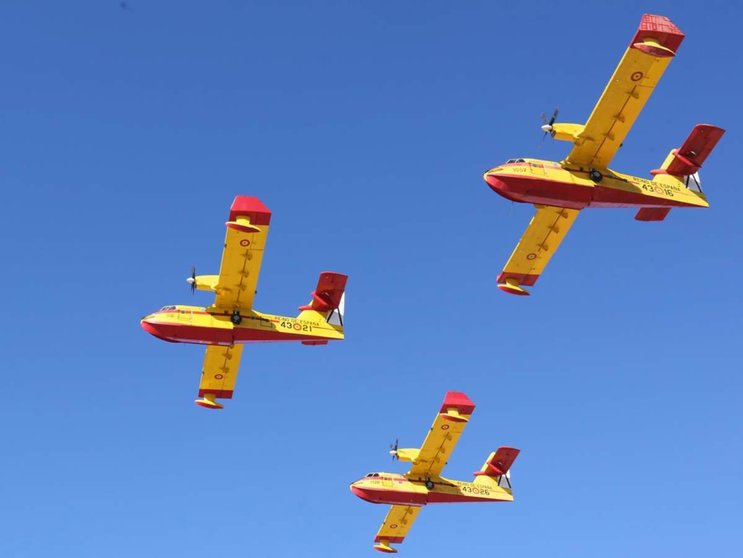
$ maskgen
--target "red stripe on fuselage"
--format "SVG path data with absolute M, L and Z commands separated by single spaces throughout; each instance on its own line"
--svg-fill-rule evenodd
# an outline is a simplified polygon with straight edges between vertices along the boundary
M 434 490 L 430 490 L 426 493 L 379 488 L 374 488 L 351 486 L 352 492 L 360 498 L 368 502 L 378 504 L 423 506 L 428 504 L 443 503 L 486 502 L 496 502 L 500 500 L 474 495 L 454 494 L 441 492 Z
M 270 330 L 264 331 L 254 329 L 237 327 L 232 329 L 224 328 L 214 328 L 189 324 L 151 322 L 142 320 L 141 324 L 142 328 L 149 333 L 161 339 L 172 342 L 199 344 L 230 345 L 236 343 L 321 340 L 325 339 L 320 336 L 292 334 Z
M 503 197 L 512 201 L 554 206 L 580 210 L 589 207 L 697 207 L 697 205 L 677 201 L 609 187 L 597 184 L 593 187 L 558 181 L 548 180 L 536 177 L 497 175 L 486 175 L 485 179 L 491 189 Z

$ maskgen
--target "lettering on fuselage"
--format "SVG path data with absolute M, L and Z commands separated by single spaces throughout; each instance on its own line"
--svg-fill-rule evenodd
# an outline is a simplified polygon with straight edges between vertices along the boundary
M 491 494 L 488 488 L 481 485 L 477 485 L 473 483 L 457 481 L 451 481 L 462 493 L 466 494 L 488 496 Z
M 313 326 L 317 325 L 316 323 L 301 319 L 283 318 L 279 320 L 278 326 L 283 329 L 291 331 L 295 333 L 309 333 L 313 331 Z

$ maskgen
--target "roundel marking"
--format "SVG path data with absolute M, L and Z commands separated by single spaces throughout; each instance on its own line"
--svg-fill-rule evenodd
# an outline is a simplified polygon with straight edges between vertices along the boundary
M 536 253 L 530 253 L 526 256 L 527 260 L 532 260 L 536 259 L 537 255 Z
M 449 429 L 449 425 L 447 424 L 443 424 L 441 427 L 442 430 L 446 430 Z
M 244 239 L 240 240 L 240 245 L 244 247 L 246 247 L 250 245 L 250 241 L 247 239 Z
M 214 377 L 215 379 L 220 380 L 224 378 L 224 376 L 225 375 L 217 373 L 219 374 L 215 374 Z
M 637 71 L 632 74 L 631 75 L 631 80 L 635 82 L 639 81 L 640 80 L 644 77 L 644 74 L 642 72 L 638 71 Z
M 389 525 L 390 529 L 395 529 L 399 526 L 398 525 L 393 523 L 394 524 Z
M 294 324 L 293 325 L 293 329 L 297 330 L 298 331 L 302 329 L 302 328 L 301 324 L 297 323 L 296 323 Z

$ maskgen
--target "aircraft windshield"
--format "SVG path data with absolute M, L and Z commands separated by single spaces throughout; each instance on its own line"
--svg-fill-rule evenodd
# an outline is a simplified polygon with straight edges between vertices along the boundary
M 172 305 L 170 306 L 165 306 L 160 309 L 161 312 L 165 311 L 176 310 L 176 306 Z
M 521 158 L 517 159 L 511 159 L 507 160 L 505 164 L 520 163 L 526 162 L 525 161 L 525 159 Z

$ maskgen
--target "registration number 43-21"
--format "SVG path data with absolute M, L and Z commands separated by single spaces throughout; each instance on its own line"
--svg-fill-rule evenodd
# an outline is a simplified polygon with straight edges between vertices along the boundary
M 312 332 L 312 326 L 307 324 L 303 324 L 296 322 L 285 320 L 279 323 L 280 327 L 292 330 L 298 332 Z

